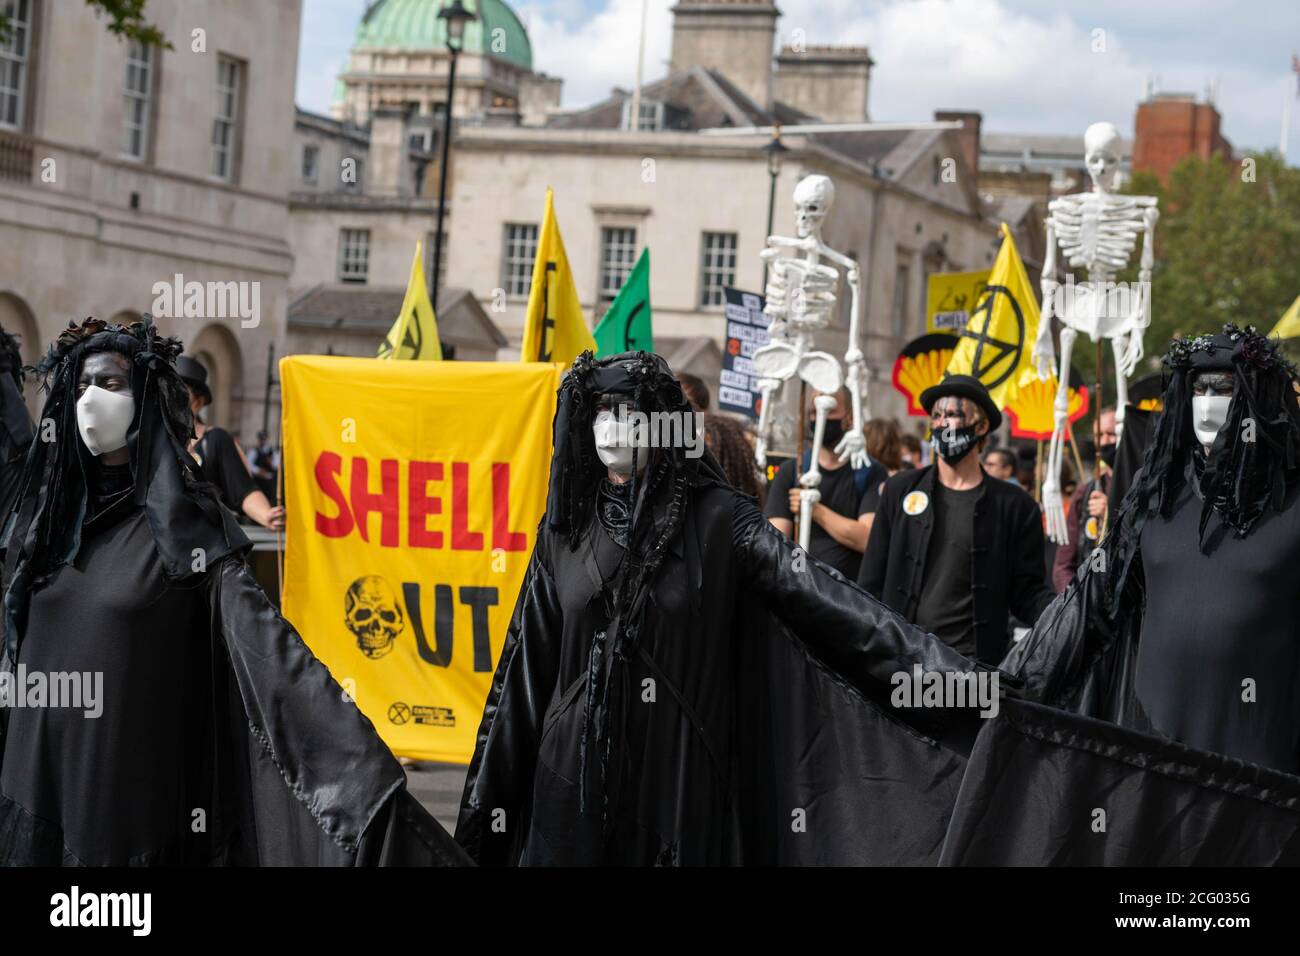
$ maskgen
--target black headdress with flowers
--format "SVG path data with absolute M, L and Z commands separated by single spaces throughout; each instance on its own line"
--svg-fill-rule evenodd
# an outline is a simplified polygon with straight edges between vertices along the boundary
M 30 372 L 38 376 L 47 398 L 25 463 L 17 497 L 4 523 L 4 641 L 6 657 L 15 661 L 31 594 L 51 574 L 74 559 L 80 547 L 92 458 L 79 437 L 76 414 L 77 381 L 85 355 L 109 351 L 129 358 L 136 411 L 127 436 L 135 502 L 144 509 L 167 577 L 175 581 L 193 577 L 232 553 L 246 549 L 250 544 L 208 485 L 187 448 L 194 431 L 186 388 L 172 366 L 182 347 L 179 339 L 162 336 L 148 314 L 127 327 L 91 318 L 80 324 L 72 322 Z

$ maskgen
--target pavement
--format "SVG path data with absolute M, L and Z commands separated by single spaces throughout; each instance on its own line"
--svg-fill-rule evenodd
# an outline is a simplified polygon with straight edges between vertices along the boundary
M 439 822 L 450 833 L 454 833 L 462 791 L 468 768 L 464 766 L 426 762 L 417 762 L 406 766 L 408 790 Z

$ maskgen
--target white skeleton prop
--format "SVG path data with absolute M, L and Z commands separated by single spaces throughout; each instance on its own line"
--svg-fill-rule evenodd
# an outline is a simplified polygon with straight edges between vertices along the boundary
M 1033 353 L 1039 376 L 1046 380 L 1055 370 L 1059 384 L 1054 405 L 1054 425 L 1042 495 L 1049 539 L 1063 545 L 1068 537 L 1060 484 L 1064 440 L 1068 422 L 1068 382 L 1071 353 L 1078 334 L 1085 331 L 1094 343 L 1108 338 L 1115 358 L 1117 431 L 1122 429 L 1128 378 L 1143 355 L 1143 335 L 1151 320 L 1150 282 L 1154 250 L 1154 230 L 1158 215 L 1155 197 L 1115 195 L 1111 190 L 1120 159 L 1120 135 L 1111 123 L 1093 123 L 1085 132 L 1085 161 L 1094 189 L 1052 200 L 1046 224 L 1046 258 L 1040 283 L 1043 297 L 1040 323 Z M 1143 236 L 1137 291 L 1124 294 L 1114 285 L 1114 276 L 1130 262 L 1139 235 Z M 1088 281 L 1077 282 L 1068 274 L 1064 287 L 1055 280 L 1058 241 L 1070 268 L 1087 268 Z M 1059 363 L 1055 362 L 1051 331 L 1053 315 L 1062 322 Z
M 858 346 L 859 270 L 856 262 L 826 245 L 821 237 L 822 225 L 834 200 L 834 185 L 828 177 L 813 174 L 800 181 L 794 191 L 797 239 L 770 235 L 761 256 L 768 265 L 765 312 L 771 318 L 769 344 L 756 351 L 753 358 L 762 397 L 756 456 L 760 470 L 765 468 L 774 395 L 784 382 L 796 377 L 820 393 L 813 402 L 816 413 L 810 468 L 801 476 L 799 546 L 807 550 L 810 541 L 812 509 L 820 499 L 818 455 L 828 414 L 836 406 L 835 394 L 846 384 L 850 393 L 854 425 L 834 448 L 841 461 L 849 461 L 854 468 L 865 467 L 868 462 L 863 433 L 863 392 L 866 382 L 864 357 Z M 836 302 L 835 290 L 839 275 L 836 265 L 844 269 L 851 294 L 848 350 L 845 355 L 846 377 L 832 354 L 813 350 L 813 334 L 830 326 Z M 802 408 L 798 427 L 804 427 Z

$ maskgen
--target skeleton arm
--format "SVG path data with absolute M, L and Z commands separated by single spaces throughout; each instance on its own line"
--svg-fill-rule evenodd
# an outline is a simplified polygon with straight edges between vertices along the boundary
M 1046 251 L 1040 284 L 1042 299 L 1038 330 L 1032 354 L 1040 380 L 1048 380 L 1054 372 L 1055 350 L 1052 335 L 1052 323 L 1056 291 L 1060 284 L 1055 280 L 1057 248 L 1054 218 L 1050 214 L 1045 223 L 1046 233 Z
M 835 449 L 841 461 L 849 459 L 852 467 L 856 469 L 865 467 L 870 463 L 865 447 L 865 438 L 862 428 L 865 423 L 863 394 L 866 386 L 866 372 L 864 356 L 859 346 L 859 319 L 860 275 L 857 263 L 847 257 L 838 257 L 846 262 L 846 277 L 850 291 L 849 345 L 845 355 L 846 373 L 846 384 L 850 394 L 854 427 L 844 435 Z
M 1142 251 L 1139 266 L 1139 278 L 1141 298 L 1140 310 L 1129 333 L 1123 360 L 1123 375 L 1128 376 L 1133 372 L 1144 353 L 1144 332 L 1150 325 L 1152 317 L 1151 304 L 1151 279 L 1154 257 L 1154 232 L 1159 212 L 1152 199 L 1152 204 L 1144 209 L 1143 216 L 1144 225 Z

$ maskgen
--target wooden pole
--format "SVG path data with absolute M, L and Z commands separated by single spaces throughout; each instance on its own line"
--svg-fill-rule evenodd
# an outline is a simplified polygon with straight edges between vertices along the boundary
M 1104 360 L 1103 344 L 1099 339 L 1095 344 L 1096 363 L 1095 376 L 1095 402 L 1093 409 L 1094 452 L 1093 477 L 1100 477 L 1101 460 L 1100 453 L 1101 444 L 1100 411 L 1103 406 L 1102 384 Z M 1078 480 L 1083 481 L 1082 472 Z
M 1036 442 L 1036 454 L 1034 476 L 1034 492 L 1035 502 L 1041 502 L 1043 451 L 1043 441 L 1039 438 Z
M 801 487 L 798 480 L 802 478 L 802 462 L 804 451 L 806 424 L 806 384 L 801 378 L 799 393 L 799 407 L 797 421 L 797 449 L 794 470 L 795 481 L 792 487 Z M 793 539 L 797 544 L 800 534 L 800 512 L 795 510 L 793 526 L 794 530 Z

